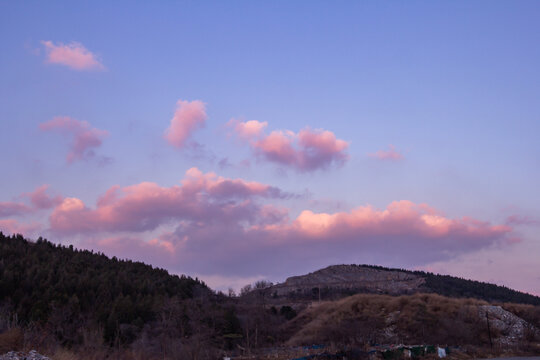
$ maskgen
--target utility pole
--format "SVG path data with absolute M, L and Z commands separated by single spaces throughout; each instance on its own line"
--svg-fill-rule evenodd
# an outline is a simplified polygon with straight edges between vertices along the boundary
M 488 312 L 486 309 L 486 317 L 488 332 L 490 344 L 491 349 L 493 349 L 492 336 L 491 338 L 490 326 L 489 321 Z

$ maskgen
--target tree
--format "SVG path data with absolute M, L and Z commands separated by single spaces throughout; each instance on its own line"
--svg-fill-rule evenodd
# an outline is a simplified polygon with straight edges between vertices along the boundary
M 245 286 L 241 288 L 240 292 L 240 296 L 242 296 L 247 295 L 250 291 L 251 293 L 252 288 L 251 284 L 249 284 L 245 285 Z

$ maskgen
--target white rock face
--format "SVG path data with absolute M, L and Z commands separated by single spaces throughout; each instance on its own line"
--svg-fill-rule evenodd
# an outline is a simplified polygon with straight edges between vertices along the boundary
M 479 316 L 485 320 L 487 312 L 488 316 L 490 328 L 498 330 L 501 334 L 501 336 L 494 340 L 503 345 L 515 345 L 525 337 L 526 331 L 532 329 L 534 332 L 539 330 L 535 328 L 532 328 L 530 324 L 521 318 L 510 312 L 505 310 L 501 306 L 487 305 L 483 305 L 479 307 Z

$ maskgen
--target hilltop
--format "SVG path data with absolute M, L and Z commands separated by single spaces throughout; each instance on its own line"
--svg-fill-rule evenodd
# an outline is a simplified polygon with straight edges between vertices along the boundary
M 455 277 L 420 271 L 413 271 L 401 269 L 394 269 L 370 265 L 333 265 L 305 275 L 289 277 L 284 283 L 276 284 L 261 290 L 274 299 L 307 300 L 334 300 L 359 293 L 397 295 L 403 295 L 419 293 L 432 293 L 450 297 L 465 298 L 474 298 L 492 302 L 509 302 L 536 305 L 540 305 L 540 297 L 510 289 L 503 286 Z

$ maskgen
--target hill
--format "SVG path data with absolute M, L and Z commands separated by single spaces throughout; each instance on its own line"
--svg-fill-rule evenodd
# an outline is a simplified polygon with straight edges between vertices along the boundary
M 540 308 L 527 305 L 515 305 L 505 304 L 501 306 L 491 305 L 484 301 L 473 299 L 456 299 L 433 294 L 420 294 L 397 296 L 366 294 L 359 294 L 336 301 L 323 302 L 305 310 L 284 327 L 290 346 L 308 343 L 326 343 L 338 341 L 349 346 L 360 346 L 365 343 L 394 344 L 436 344 L 489 346 L 491 339 L 495 345 L 502 347 L 519 346 L 524 347 L 527 342 L 535 339 L 540 325 Z M 514 313 L 518 313 L 526 319 L 521 318 Z
M 45 320 L 50 316 L 54 308 L 70 304 L 79 311 L 96 313 L 99 319 L 107 319 L 113 315 L 129 323 L 139 317 L 144 321 L 152 316 L 152 307 L 158 298 L 176 296 L 182 299 L 192 298 L 196 290 L 209 291 L 205 284 L 198 280 L 185 276 L 171 276 L 166 271 L 138 262 L 119 260 L 115 257 L 111 259 L 100 253 L 57 245 L 40 238 L 34 243 L 26 240 L 20 236 L 6 237 L 0 232 L 0 301 L 7 300 L 12 302 L 12 310 L 18 314 L 18 320 L 24 323 Z
M 434 343 L 485 348 L 492 337 L 499 353 L 507 348 L 539 350 L 532 345 L 539 340 L 540 307 L 523 303 L 535 303 L 537 298 L 493 285 L 425 273 L 361 265 L 332 266 L 307 275 L 291 277 L 284 283 L 271 286 L 263 282 L 255 286 L 256 290 L 241 296 L 226 296 L 209 289 L 202 281 L 186 276 L 178 276 L 142 263 L 108 257 L 101 253 L 57 245 L 41 238 L 34 242 L 24 239 L 21 235 L 5 236 L 0 231 L 0 355 L 11 350 L 36 350 L 55 359 L 134 359 L 213 359 L 231 356 L 282 359 L 297 358 L 318 351 L 357 349 L 363 355 L 374 343 L 387 344 L 399 342 Z M 486 290 L 485 299 L 498 299 L 498 305 L 485 300 L 463 299 L 433 294 L 437 292 L 458 296 L 477 295 Z M 315 343 L 324 344 L 322 348 L 304 347 Z M 492 330 L 485 332 L 488 315 Z M 322 301 L 311 301 L 319 298 L 319 287 Z M 506 299 L 521 303 L 505 303 Z
M 492 302 L 509 302 L 536 305 L 540 305 L 540 297 L 516 291 L 503 286 L 449 276 L 420 271 L 412 271 L 400 269 L 393 269 L 369 265 L 334 265 L 305 275 L 290 277 L 283 283 L 271 286 L 259 291 L 264 291 L 272 298 L 276 299 L 303 300 L 334 300 L 360 293 L 399 295 L 419 293 L 433 293 L 450 297 L 465 298 L 474 298 Z
M 198 332 L 206 337 L 204 341 L 219 343 L 222 324 L 215 321 L 209 326 L 211 316 L 222 318 L 225 310 L 217 305 L 216 294 L 201 281 L 187 276 L 170 275 L 167 271 L 138 262 L 109 258 L 103 254 L 54 244 L 41 238 L 34 242 L 24 239 L 21 235 L 5 236 L 0 231 L 0 331 L 14 330 L 9 336 L 0 339 L 0 351 L 17 350 L 9 347 L 23 342 L 21 338 L 2 345 L 3 340 L 12 338 L 23 328 L 25 343 L 52 352 L 56 347 L 90 349 L 100 358 L 99 348 L 107 353 L 109 346 L 118 347 L 135 343 L 142 338 L 147 339 L 143 347 L 151 353 L 155 348 L 166 349 L 170 338 L 181 338 L 185 344 L 190 343 L 194 332 Z

